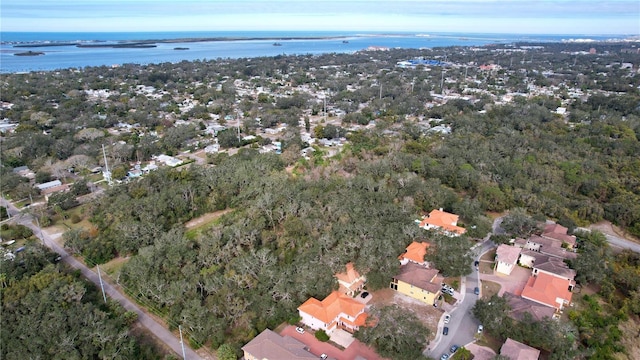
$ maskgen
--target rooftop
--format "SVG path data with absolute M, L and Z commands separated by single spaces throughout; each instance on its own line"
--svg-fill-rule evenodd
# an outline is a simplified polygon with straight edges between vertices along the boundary
M 569 289 L 574 283 L 568 280 L 559 278 L 545 273 L 538 273 L 538 275 L 530 277 L 522 292 L 522 297 L 534 301 L 557 309 L 561 309 L 563 305 L 562 301 L 570 301 L 572 297 L 572 293 Z
M 442 283 L 442 277 L 438 275 L 440 270 L 434 269 L 428 269 L 422 266 L 410 262 L 400 267 L 400 273 L 394 277 L 396 279 L 417 287 L 428 291 L 432 293 L 436 293 L 441 289 Z
M 310 298 L 297 309 L 308 314 L 326 323 L 330 323 L 342 313 L 357 319 L 353 322 L 358 326 L 364 325 L 366 318 L 366 314 L 363 313 L 365 305 L 353 299 L 342 294 L 337 291 L 333 291 L 331 294 L 321 301 L 314 298 Z
M 509 264 L 516 264 L 520 254 L 521 248 L 508 245 L 502 244 L 498 246 L 496 251 L 497 261 Z
M 502 346 L 500 351 L 500 355 L 504 356 L 512 360 L 538 360 L 540 354 L 540 350 L 534 348 L 520 342 L 514 340 L 509 337 Z
M 243 347 L 242 350 L 261 360 L 278 360 L 282 359 L 303 360 L 317 360 L 318 357 L 305 349 L 305 344 L 289 336 L 283 337 L 268 329 L 266 329 Z

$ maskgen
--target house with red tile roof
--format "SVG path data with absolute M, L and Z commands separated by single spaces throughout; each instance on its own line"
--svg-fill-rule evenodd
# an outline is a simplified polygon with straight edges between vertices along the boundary
M 497 247 L 496 253 L 496 272 L 501 273 L 506 275 L 510 275 L 513 269 L 516 265 L 520 255 L 522 249 L 518 247 L 512 246 L 506 244 L 502 244 Z
M 540 350 L 529 346 L 520 342 L 514 340 L 510 338 L 508 338 L 503 345 L 500 350 L 500 355 L 501 355 L 511 360 L 538 360 L 540 355 Z
M 571 249 L 575 248 L 576 242 L 576 236 L 567 234 L 569 228 L 567 228 L 555 223 L 551 223 L 546 225 L 542 234 L 540 235 L 545 238 L 558 241 L 562 244 L 567 244 L 564 246 L 571 248 Z
M 445 213 L 441 207 L 439 210 L 432 210 L 427 217 L 424 218 L 419 224 L 420 227 L 427 230 L 435 229 L 443 232 L 449 236 L 458 236 L 465 233 L 467 231 L 464 228 L 457 226 L 457 222 L 460 216 L 446 212 Z
M 330 333 L 338 327 L 351 332 L 358 330 L 360 326 L 364 325 L 368 314 L 364 312 L 365 304 L 359 302 L 337 291 L 333 291 L 331 294 L 321 301 L 311 298 L 297 308 L 304 324 L 315 330 L 321 329 L 328 333 Z
M 405 252 L 398 257 L 402 266 L 410 262 L 412 262 L 416 264 L 425 266 L 429 263 L 424 260 L 428 248 L 431 244 L 424 242 L 418 242 L 414 241 L 407 247 Z
M 390 287 L 395 290 L 403 294 L 430 305 L 433 305 L 441 292 L 443 277 L 439 275 L 439 270 L 435 269 L 429 269 L 409 261 L 407 264 L 400 267 L 400 273 L 393 278 Z
M 360 275 L 358 271 L 354 267 L 353 263 L 350 262 L 346 264 L 346 272 L 338 273 L 334 275 L 337 280 L 339 284 L 339 289 L 338 291 L 349 296 L 354 296 L 356 292 L 361 291 L 366 281 L 365 277 Z
M 266 328 L 263 332 L 258 335 L 248 343 L 242 347 L 244 354 L 244 359 L 249 360 L 279 360 L 283 359 L 302 360 L 316 360 L 319 358 L 307 350 L 305 344 L 294 338 L 289 336 L 282 336 Z
M 554 308 L 558 311 L 562 310 L 565 305 L 571 302 L 573 286 L 574 288 L 576 282 L 556 277 L 545 272 L 541 272 L 536 275 L 532 275 L 527 282 L 521 295 L 523 298 Z

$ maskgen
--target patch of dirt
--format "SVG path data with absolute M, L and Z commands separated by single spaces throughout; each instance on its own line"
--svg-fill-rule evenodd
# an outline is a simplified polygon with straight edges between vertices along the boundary
M 437 332 L 437 325 L 439 320 L 443 313 L 443 311 L 430 305 L 425 304 L 419 301 L 399 293 L 391 289 L 383 289 L 372 293 L 373 297 L 369 304 L 379 307 L 388 306 L 394 304 L 410 311 L 434 334 Z
M 185 224 L 185 226 L 188 230 L 210 222 L 223 215 L 233 210 L 234 209 L 226 209 L 222 210 L 205 214 L 197 218 L 192 219 Z

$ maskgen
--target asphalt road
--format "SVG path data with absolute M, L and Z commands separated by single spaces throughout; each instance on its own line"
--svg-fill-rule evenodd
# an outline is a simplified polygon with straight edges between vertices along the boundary
M 603 232 L 606 238 L 610 245 L 618 247 L 624 249 L 629 249 L 636 252 L 640 253 L 640 244 L 614 235 L 608 234 Z M 585 228 L 578 228 L 576 229 L 589 232 L 592 230 Z
M 1 200 L 1 206 L 8 206 L 8 210 L 15 222 L 28 227 L 33 231 L 36 236 L 42 240 L 45 245 L 60 255 L 63 261 L 73 268 L 81 271 L 82 275 L 94 283 L 100 289 L 100 283 L 98 275 L 76 259 L 68 254 L 64 248 L 60 246 L 45 232 L 33 223 L 34 219 L 30 214 L 22 213 L 3 198 Z M 136 304 L 124 296 L 108 283 L 103 281 L 105 293 L 111 298 L 119 302 L 126 310 L 138 313 L 138 321 L 157 337 L 160 341 L 164 343 L 182 358 L 182 347 L 179 338 L 175 337 L 169 330 L 142 311 Z M 186 359 L 202 359 L 197 353 L 190 349 L 185 340 L 185 351 Z
M 437 344 L 431 351 L 425 351 L 424 354 L 438 360 L 443 353 L 450 354 L 449 350 L 452 345 L 463 346 L 474 341 L 479 322 L 472 314 L 472 309 L 479 296 L 473 293 L 476 286 L 480 288 L 479 273 L 475 266 L 472 266 L 472 271 L 464 279 L 464 291 L 462 301 L 452 310 L 449 313 L 451 317 L 449 324 L 443 324 L 442 318 L 439 323 L 438 328 L 438 333 L 435 340 Z M 487 240 L 473 248 L 474 260 L 479 260 L 480 256 L 491 248 L 495 246 L 491 241 Z M 442 330 L 445 325 L 450 329 L 447 336 L 443 335 Z

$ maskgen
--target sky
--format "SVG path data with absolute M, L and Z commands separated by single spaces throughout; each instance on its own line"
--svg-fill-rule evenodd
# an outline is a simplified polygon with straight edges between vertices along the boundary
M 313 31 L 436 32 L 541 34 L 640 34 L 640 0 L 601 1 L 589 0 L 400 0 L 396 1 L 364 0 L 180 0 L 0 0 L 0 31 L 65 32 L 178 31 Z

